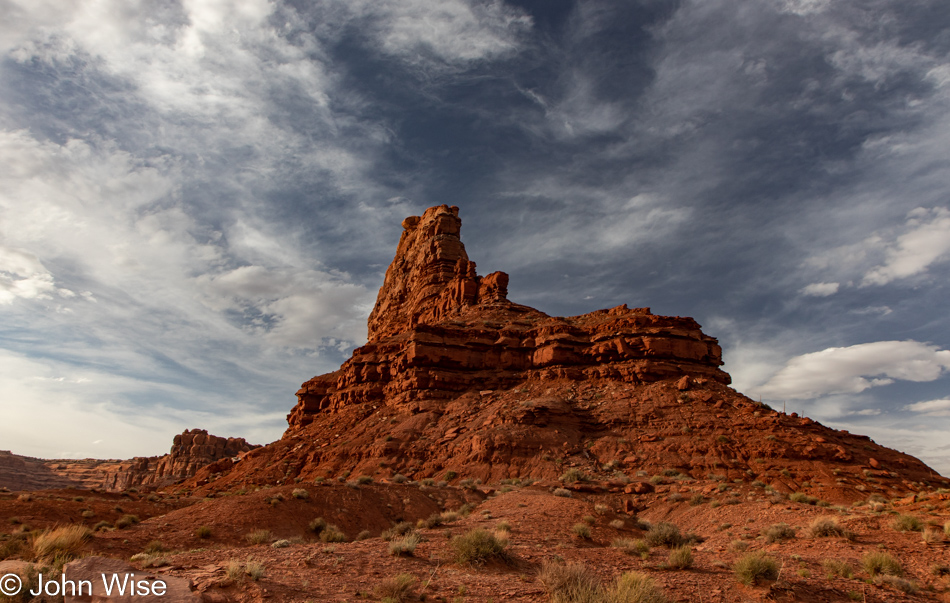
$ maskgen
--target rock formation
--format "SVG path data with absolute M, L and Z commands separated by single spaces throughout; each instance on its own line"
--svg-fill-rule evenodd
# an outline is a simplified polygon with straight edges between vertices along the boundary
M 205 430 L 194 429 L 176 435 L 170 453 L 159 457 L 137 457 L 130 460 L 101 460 L 97 459 L 63 460 L 47 460 L 15 455 L 7 451 L 0 451 L 0 486 L 13 490 L 37 490 L 71 488 L 98 488 L 113 491 L 121 491 L 133 487 L 162 487 L 181 481 L 194 475 L 200 468 L 225 458 L 238 457 L 257 447 L 249 444 L 242 438 L 224 438 L 208 434 Z
M 297 393 L 298 402 L 288 416 L 289 427 L 281 440 L 248 454 L 238 466 L 224 459 L 203 469 L 186 485 L 221 490 L 357 475 L 444 479 L 554 478 L 573 466 L 603 480 L 623 480 L 661 473 L 736 481 L 761 482 L 786 492 L 809 487 L 825 488 L 824 500 L 862 496 L 869 476 L 884 495 L 911 491 L 923 482 L 944 483 L 943 479 L 915 458 L 875 444 L 868 438 L 830 429 L 804 417 L 775 411 L 729 388 L 717 340 L 703 333 L 694 319 L 653 315 L 648 308 L 618 307 L 573 317 L 553 317 L 507 299 L 508 276 L 502 272 L 479 276 L 460 239 L 458 208 L 443 205 L 406 219 L 396 253 L 368 321 L 369 337 L 337 371 L 309 379 Z M 640 479 L 635 488 L 653 487 Z
M 593 377 L 609 378 L 626 383 L 643 383 L 687 375 L 728 384 L 731 378 L 721 370 L 721 350 L 716 339 L 703 334 L 698 324 L 689 318 L 655 316 L 646 308 L 619 307 L 570 318 L 556 318 L 507 300 L 508 275 L 499 271 L 480 278 L 461 241 L 458 208 L 443 206 L 428 209 L 422 217 L 408 217 L 403 223 L 404 231 L 369 320 L 369 339 L 338 371 L 310 379 L 297 393 L 299 402 L 287 418 L 292 430 L 309 424 L 319 412 L 334 412 L 349 404 L 383 403 L 396 406 L 416 400 L 447 399 L 465 391 L 507 388 L 528 379 L 568 378 L 582 380 Z

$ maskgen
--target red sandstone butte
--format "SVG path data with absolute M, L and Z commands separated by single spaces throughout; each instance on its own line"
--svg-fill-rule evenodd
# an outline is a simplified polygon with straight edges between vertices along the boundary
M 459 208 L 442 205 L 403 221 L 403 233 L 368 322 L 368 339 L 337 371 L 312 378 L 301 386 L 283 439 L 247 454 L 236 466 L 226 459 L 200 470 L 188 485 L 214 491 L 363 474 L 383 479 L 399 475 L 415 479 L 553 479 L 572 466 L 605 483 L 661 473 L 733 481 L 760 482 L 785 492 L 825 486 L 824 499 L 861 498 L 868 466 L 884 492 L 908 492 L 924 481 L 943 480 L 914 457 L 876 445 L 868 438 L 830 429 L 809 419 L 777 412 L 729 388 L 730 376 L 721 369 L 721 347 L 691 318 L 654 315 L 649 309 L 621 306 L 572 317 L 554 317 L 507 299 L 508 276 L 500 271 L 480 277 L 460 238 Z M 648 492 L 648 485 L 633 485 L 630 492 Z

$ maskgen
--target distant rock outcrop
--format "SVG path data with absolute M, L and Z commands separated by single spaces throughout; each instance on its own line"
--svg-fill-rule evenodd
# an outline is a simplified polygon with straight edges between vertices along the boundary
M 162 487 L 181 481 L 194 475 L 200 468 L 225 458 L 238 457 L 260 446 L 248 444 L 243 438 L 224 438 L 208 434 L 205 430 L 194 429 L 175 436 L 170 453 L 160 457 L 137 457 L 130 460 L 69 459 L 49 460 L 20 456 L 7 451 L 0 451 L 0 486 L 13 490 L 37 490 L 71 488 L 99 488 L 112 491 L 120 491 L 135 487 Z
M 875 491 L 889 497 L 913 491 L 923 484 L 949 483 L 917 459 L 873 443 L 869 438 L 827 428 L 807 418 L 774 410 L 730 389 L 717 339 L 704 334 L 694 319 L 653 315 L 649 309 L 620 307 L 572 317 L 554 317 L 507 300 L 508 275 L 499 272 L 479 277 L 460 239 L 458 208 L 443 205 L 406 219 L 396 253 L 368 321 L 369 339 L 336 371 L 310 379 L 300 388 L 283 439 L 248 454 L 238 465 L 222 460 L 201 470 L 182 486 L 224 490 L 358 475 L 455 481 L 558 478 L 567 469 L 636 494 L 653 488 L 642 476 L 655 475 L 754 483 L 783 492 L 817 489 L 825 500 L 855 500 Z

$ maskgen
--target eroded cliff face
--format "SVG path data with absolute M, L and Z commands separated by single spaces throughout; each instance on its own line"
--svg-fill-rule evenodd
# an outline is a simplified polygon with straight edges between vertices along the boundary
M 727 384 L 731 378 L 721 370 L 721 350 L 716 339 L 705 335 L 692 318 L 656 316 L 647 308 L 630 309 L 624 306 L 574 317 L 554 317 L 507 300 L 508 275 L 502 272 L 479 276 L 460 239 L 461 222 L 457 207 L 442 206 L 429 208 L 421 217 L 408 217 L 403 223 L 404 231 L 369 320 L 369 339 L 338 371 L 310 379 L 297 393 L 299 402 L 287 418 L 292 430 L 309 424 L 317 413 L 337 411 L 348 404 L 382 403 L 396 405 L 422 399 L 448 399 L 464 391 L 505 388 L 527 379 L 606 377 L 629 383 L 645 383 L 689 374 Z
M 239 457 L 260 446 L 248 444 L 243 438 L 224 438 L 208 434 L 205 430 L 193 429 L 176 436 L 169 454 L 153 457 L 137 457 L 129 460 L 71 459 L 48 460 L 16 455 L 8 451 L 0 451 L 0 486 L 13 490 L 38 490 L 72 488 L 90 489 L 95 488 L 113 491 L 121 491 L 134 487 L 157 488 L 176 483 L 195 475 L 202 467 L 220 460 Z

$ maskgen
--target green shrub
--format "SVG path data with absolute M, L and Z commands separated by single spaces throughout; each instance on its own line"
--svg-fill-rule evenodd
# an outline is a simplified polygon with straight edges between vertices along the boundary
M 397 556 L 412 556 L 416 548 L 420 541 L 420 537 L 416 533 L 412 533 L 398 539 L 394 539 L 390 543 L 389 549 L 390 555 Z
M 668 548 L 673 548 L 679 546 L 683 543 L 683 538 L 680 533 L 679 529 L 675 524 L 668 522 L 660 522 L 651 525 L 644 536 L 645 540 L 652 546 L 664 546 Z
M 373 478 L 370 476 L 366 475 L 362 475 L 356 478 L 356 480 L 358 484 L 364 485 L 369 484 L 373 482 Z
M 667 563 L 668 567 L 675 569 L 686 569 L 692 566 L 693 560 L 691 549 L 688 545 L 684 545 L 670 550 Z
M 202 539 L 206 539 L 211 537 L 212 531 L 210 527 L 206 526 L 201 526 L 196 529 L 195 533 L 196 537 Z
M 508 561 L 510 557 L 506 550 L 507 540 L 499 538 L 487 531 L 479 528 L 457 537 L 453 538 L 452 543 L 455 561 L 460 564 L 471 565 L 481 565 L 491 560 Z
M 124 529 L 133 525 L 139 523 L 139 519 L 136 515 L 126 514 L 116 521 L 115 527 L 119 529 Z
M 874 552 L 864 555 L 861 559 L 861 564 L 864 569 L 872 578 L 879 575 L 901 576 L 903 573 L 903 569 L 900 563 L 892 556 L 884 552 Z
M 305 489 L 301 488 L 297 488 L 292 491 L 292 497 L 296 499 L 309 499 L 309 492 Z
M 320 540 L 326 543 L 347 542 L 347 536 L 334 524 L 328 524 L 320 533 Z
M 583 539 L 591 539 L 591 532 L 590 528 L 587 524 L 583 523 L 576 523 L 572 528 L 572 532 L 577 536 Z
M 163 543 L 157 540 L 152 540 L 143 549 L 145 553 L 149 554 L 153 554 L 167 552 L 168 550 Z
M 795 538 L 796 533 L 795 529 L 784 523 L 780 523 L 770 526 L 761 532 L 767 543 L 773 543 L 780 540 L 793 539 Z
M 822 561 L 822 567 L 825 571 L 826 577 L 830 579 L 836 576 L 838 576 L 849 579 L 853 577 L 853 568 L 846 562 L 833 559 L 826 559 Z
M 836 518 L 831 516 L 823 516 L 815 519 L 811 524 L 809 528 L 809 532 L 812 537 L 842 537 L 850 540 L 854 540 L 856 536 L 854 533 L 841 526 Z
M 321 533 L 326 527 L 327 523 L 322 517 L 318 517 L 313 520 L 308 524 L 308 528 L 313 532 L 317 534 Z
M 762 552 L 753 552 L 743 556 L 733 565 L 733 569 L 736 579 L 741 583 L 749 586 L 757 584 L 761 580 L 773 580 L 777 579 L 779 570 L 778 564 L 773 558 Z

